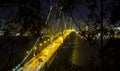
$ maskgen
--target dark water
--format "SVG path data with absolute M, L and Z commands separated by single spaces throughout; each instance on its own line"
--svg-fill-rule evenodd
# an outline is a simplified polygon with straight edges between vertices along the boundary
M 63 42 L 65 43 L 62 47 L 64 48 L 60 50 L 57 56 L 51 65 L 47 70 L 48 71 L 100 71 L 100 63 L 101 65 L 100 59 L 101 59 L 99 55 L 100 55 L 99 52 L 100 48 L 96 48 L 92 46 L 90 46 L 88 41 L 84 39 L 82 39 L 78 37 L 74 34 L 71 35 L 73 36 L 68 37 L 68 39 Z M 18 62 L 23 59 L 25 52 L 30 48 L 25 48 L 32 45 L 33 40 L 30 38 L 19 38 L 19 37 L 14 39 L 12 38 L 2 38 L 4 37 L 0 38 L 1 42 L 0 43 L 0 51 L 1 55 L 0 60 L 0 71 L 8 71 L 16 65 L 17 65 Z M 105 44 L 104 45 L 102 53 L 103 53 L 103 70 L 101 71 L 120 71 L 119 69 L 120 63 L 120 39 L 116 38 L 110 38 L 108 42 Z M 11 52 L 11 46 L 13 49 Z M 11 56 L 10 60 L 9 61 L 10 54 Z M 29 43 L 24 43 L 27 42 Z M 99 43 L 98 45 L 100 45 Z M 12 54 L 10 53 L 12 52 Z M 1 70 L 2 69 L 4 70 Z
M 112 38 L 102 41 L 104 42 L 104 46 L 101 48 L 99 48 L 100 46 L 100 41 L 96 41 L 97 44 L 98 42 L 98 48 L 95 48 L 94 46 L 90 46 L 88 41 L 83 39 L 81 39 L 78 37 L 77 37 L 73 34 L 72 36 L 67 39 L 69 40 L 66 40 L 64 46 L 63 44 L 63 49 L 59 52 L 56 58 L 48 69 L 47 71 L 120 71 L 120 67 L 119 69 L 120 63 L 120 39 L 118 38 Z M 100 55 L 102 55 L 102 59 L 101 56 Z M 102 69 L 101 67 L 102 64 Z M 100 51 L 101 50 L 103 51 Z M 102 63 L 101 61 L 102 60 Z
M 10 36 L 0 36 L 0 71 L 8 71 L 12 70 L 13 66 L 14 67 L 22 61 L 26 54 L 26 51 L 30 49 L 34 44 L 35 42 L 35 38 L 31 37 L 24 37 L 20 36 L 16 37 Z
M 102 51 L 103 53 L 103 67 L 104 71 L 120 71 L 120 39 L 118 38 L 110 38 L 109 40 L 102 50 L 104 51 Z
M 63 44 L 63 48 L 58 54 L 52 65 L 51 65 L 47 71 L 99 71 L 99 70 L 100 66 L 99 68 L 100 62 L 99 64 L 99 59 L 98 55 L 99 57 L 98 49 L 90 46 L 88 41 L 84 39 L 82 39 L 78 37 L 74 34 L 70 37 L 68 37 L 67 41 L 66 39 L 64 46 Z

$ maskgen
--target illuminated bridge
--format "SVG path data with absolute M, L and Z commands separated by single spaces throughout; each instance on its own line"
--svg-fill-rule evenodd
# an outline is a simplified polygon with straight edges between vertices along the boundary
M 43 71 L 50 66 L 50 65 L 54 60 L 58 52 L 62 47 L 60 47 L 64 44 L 64 40 L 65 40 L 70 37 L 72 33 L 77 33 L 78 27 L 75 23 L 71 17 L 65 17 L 62 11 L 61 12 L 62 7 L 57 7 L 57 8 L 53 6 L 51 6 L 50 11 L 49 13 L 45 24 L 47 25 L 47 28 L 44 28 L 42 31 L 44 35 L 44 37 L 49 37 L 43 41 L 40 40 L 41 37 L 39 37 L 33 47 L 28 51 L 26 51 L 27 55 L 24 58 L 13 70 L 14 71 Z M 55 11 L 56 10 L 58 11 Z M 47 45 L 44 45 L 45 44 Z
M 73 32 L 75 31 L 73 30 L 68 29 L 70 30 L 65 30 L 65 34 L 64 32 L 63 36 L 60 36 L 54 40 L 51 44 L 46 47 L 39 53 L 36 54 L 38 55 L 36 55 L 27 62 L 21 67 L 20 67 L 19 71 L 21 69 L 24 71 L 35 71 L 45 69 L 45 66 L 49 66 L 57 54 L 57 52 L 60 48 L 60 47 L 63 43 L 66 38 Z M 37 50 L 41 47 L 35 47 L 37 46 L 33 47 L 33 50 Z M 43 46 L 41 45 L 43 44 L 39 43 L 40 46 Z
M 8 11 L 9 16 L 7 14 L 4 20 L 0 20 L 0 27 L 2 27 L 0 33 L 0 46 L 1 58 L 0 67 L 0 71 L 53 71 L 102 71 L 102 67 L 107 69 L 104 70 L 107 71 L 116 71 L 118 65 L 120 60 L 119 59 L 120 51 L 118 51 L 120 46 L 119 41 L 120 43 L 120 37 L 119 32 L 120 34 L 120 29 L 118 28 L 114 28 L 113 25 L 108 25 L 109 27 L 104 26 L 103 23 L 107 23 L 111 22 L 108 17 L 112 16 L 108 14 L 106 14 L 105 18 L 108 21 L 102 20 L 102 12 L 98 12 L 103 10 L 98 8 L 102 5 L 98 0 L 94 2 L 95 1 L 84 0 L 86 1 L 80 1 L 80 7 L 75 3 L 76 11 L 75 8 L 72 12 L 72 1 L 58 0 L 48 0 L 46 1 L 52 1 L 55 5 L 51 6 L 46 19 L 45 22 L 41 15 L 43 13 L 39 9 L 43 10 L 42 6 L 38 7 L 39 3 L 35 3 L 39 1 L 41 5 L 42 2 L 44 6 L 45 5 L 43 0 L 36 0 L 35 2 L 27 0 L 28 1 L 21 0 L 23 1 L 17 0 L 17 3 L 5 3 L 1 11 L 0 11 L 2 15 L 1 18 L 5 16 L 5 15 L 4 11 Z M 109 5 L 109 1 L 107 1 L 108 0 L 104 1 L 106 5 L 105 10 Z M 81 16 L 76 16 L 74 15 L 78 15 L 77 12 L 81 12 L 84 15 L 79 14 Z M 65 6 L 61 5 L 65 5 L 60 2 L 62 1 L 66 1 Z M 18 25 L 20 30 L 16 30 Z M 46 5 L 44 9 L 48 9 Z M 15 10 L 16 12 L 12 11 L 11 9 Z M 3 22 L 3 21 L 5 21 L 6 26 Z M 16 14 L 14 16 L 12 12 Z M 59 1 L 57 2 L 54 3 L 54 1 Z M 7 25 L 9 26 L 7 28 L 6 25 Z M 17 13 L 17 9 L 19 10 Z M 79 10 L 77 9 L 82 8 Z M 14 1 L 16 0 L 11 0 Z M 7 7 L 10 6 L 9 8 Z M 16 7 L 11 7 L 14 6 Z M 84 11 L 79 11 L 82 10 Z M 108 13 L 107 11 L 105 12 Z M 78 20 L 79 17 L 79 22 Z M 30 25 L 27 24 L 29 23 Z M 3 29 L 6 28 L 5 30 Z M 2 35 L 4 34 L 5 36 Z

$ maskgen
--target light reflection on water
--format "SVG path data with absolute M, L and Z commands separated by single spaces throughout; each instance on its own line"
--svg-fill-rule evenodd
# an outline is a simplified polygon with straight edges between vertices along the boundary
M 73 50 L 71 58 L 72 63 L 74 64 L 78 64 L 79 62 L 78 58 L 79 54 L 79 51 L 75 49 L 76 50 Z
M 53 68 L 55 68 L 55 71 L 59 68 L 61 69 L 61 68 L 63 69 L 64 67 L 67 68 L 66 66 L 70 66 L 68 65 L 69 63 L 72 64 L 82 67 L 81 66 L 91 65 L 96 63 L 96 65 L 97 63 L 99 67 L 99 64 L 98 51 L 97 49 L 90 46 L 88 41 L 84 39 L 82 39 L 78 37 L 77 37 L 73 34 L 72 36 L 68 38 L 69 39 L 65 41 L 65 45 L 63 45 L 63 49 L 58 54 L 55 60 L 54 61 L 54 65 L 53 63 L 52 68 L 53 66 L 52 71 L 54 71 Z M 60 70 L 63 71 L 65 70 Z M 69 70 L 69 67 L 68 68 Z
M 89 42 L 87 40 L 81 39 L 75 36 L 73 38 L 72 36 L 69 40 L 71 41 L 71 44 L 68 44 L 71 46 L 66 49 L 71 49 L 71 56 L 69 57 L 71 62 L 73 62 L 71 63 L 77 65 L 81 66 L 86 64 L 90 61 L 88 60 L 91 60 L 92 57 L 95 63 L 99 63 L 98 52 L 98 50 L 97 49 L 90 46 L 89 47 Z

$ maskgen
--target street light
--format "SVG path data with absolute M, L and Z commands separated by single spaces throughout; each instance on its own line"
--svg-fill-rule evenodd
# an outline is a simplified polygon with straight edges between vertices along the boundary
M 59 38 L 62 42 L 63 44 L 63 37 L 59 37 Z
M 41 46 L 42 46 L 42 43 L 38 44 Z
M 50 41 L 50 39 L 47 40 Z
M 46 43 L 46 41 L 43 42 Z
M 37 47 L 34 47 L 34 50 L 37 50 Z
M 31 52 L 27 51 L 25 52 L 28 54 Z

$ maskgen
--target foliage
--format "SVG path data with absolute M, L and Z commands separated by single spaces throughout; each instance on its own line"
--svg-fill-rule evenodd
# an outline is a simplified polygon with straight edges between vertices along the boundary
M 3 17 L 4 16 L 0 16 L 1 19 L 0 20 L 5 19 L 3 20 L 7 21 L 1 24 L 5 24 L 9 27 L 13 26 L 12 25 L 11 23 L 18 24 L 23 27 L 16 32 L 20 32 L 22 34 L 26 33 L 24 32 L 29 32 L 33 35 L 37 35 L 37 36 L 39 35 L 42 28 L 44 24 L 44 20 L 45 21 L 41 16 L 40 11 L 41 13 L 41 1 L 39 0 L 1 0 L 0 3 L 0 10 L 3 11 L 7 10 L 11 12 L 9 13 L 11 14 L 7 13 L 7 16 Z M 14 9 L 9 9 L 14 5 L 18 7 Z M 6 34 L 7 32 L 9 31 L 7 30 L 12 31 L 11 27 L 10 29 L 6 29 Z M 16 11 L 16 13 L 12 13 L 15 11 Z M 15 28 L 14 30 L 16 30 Z

